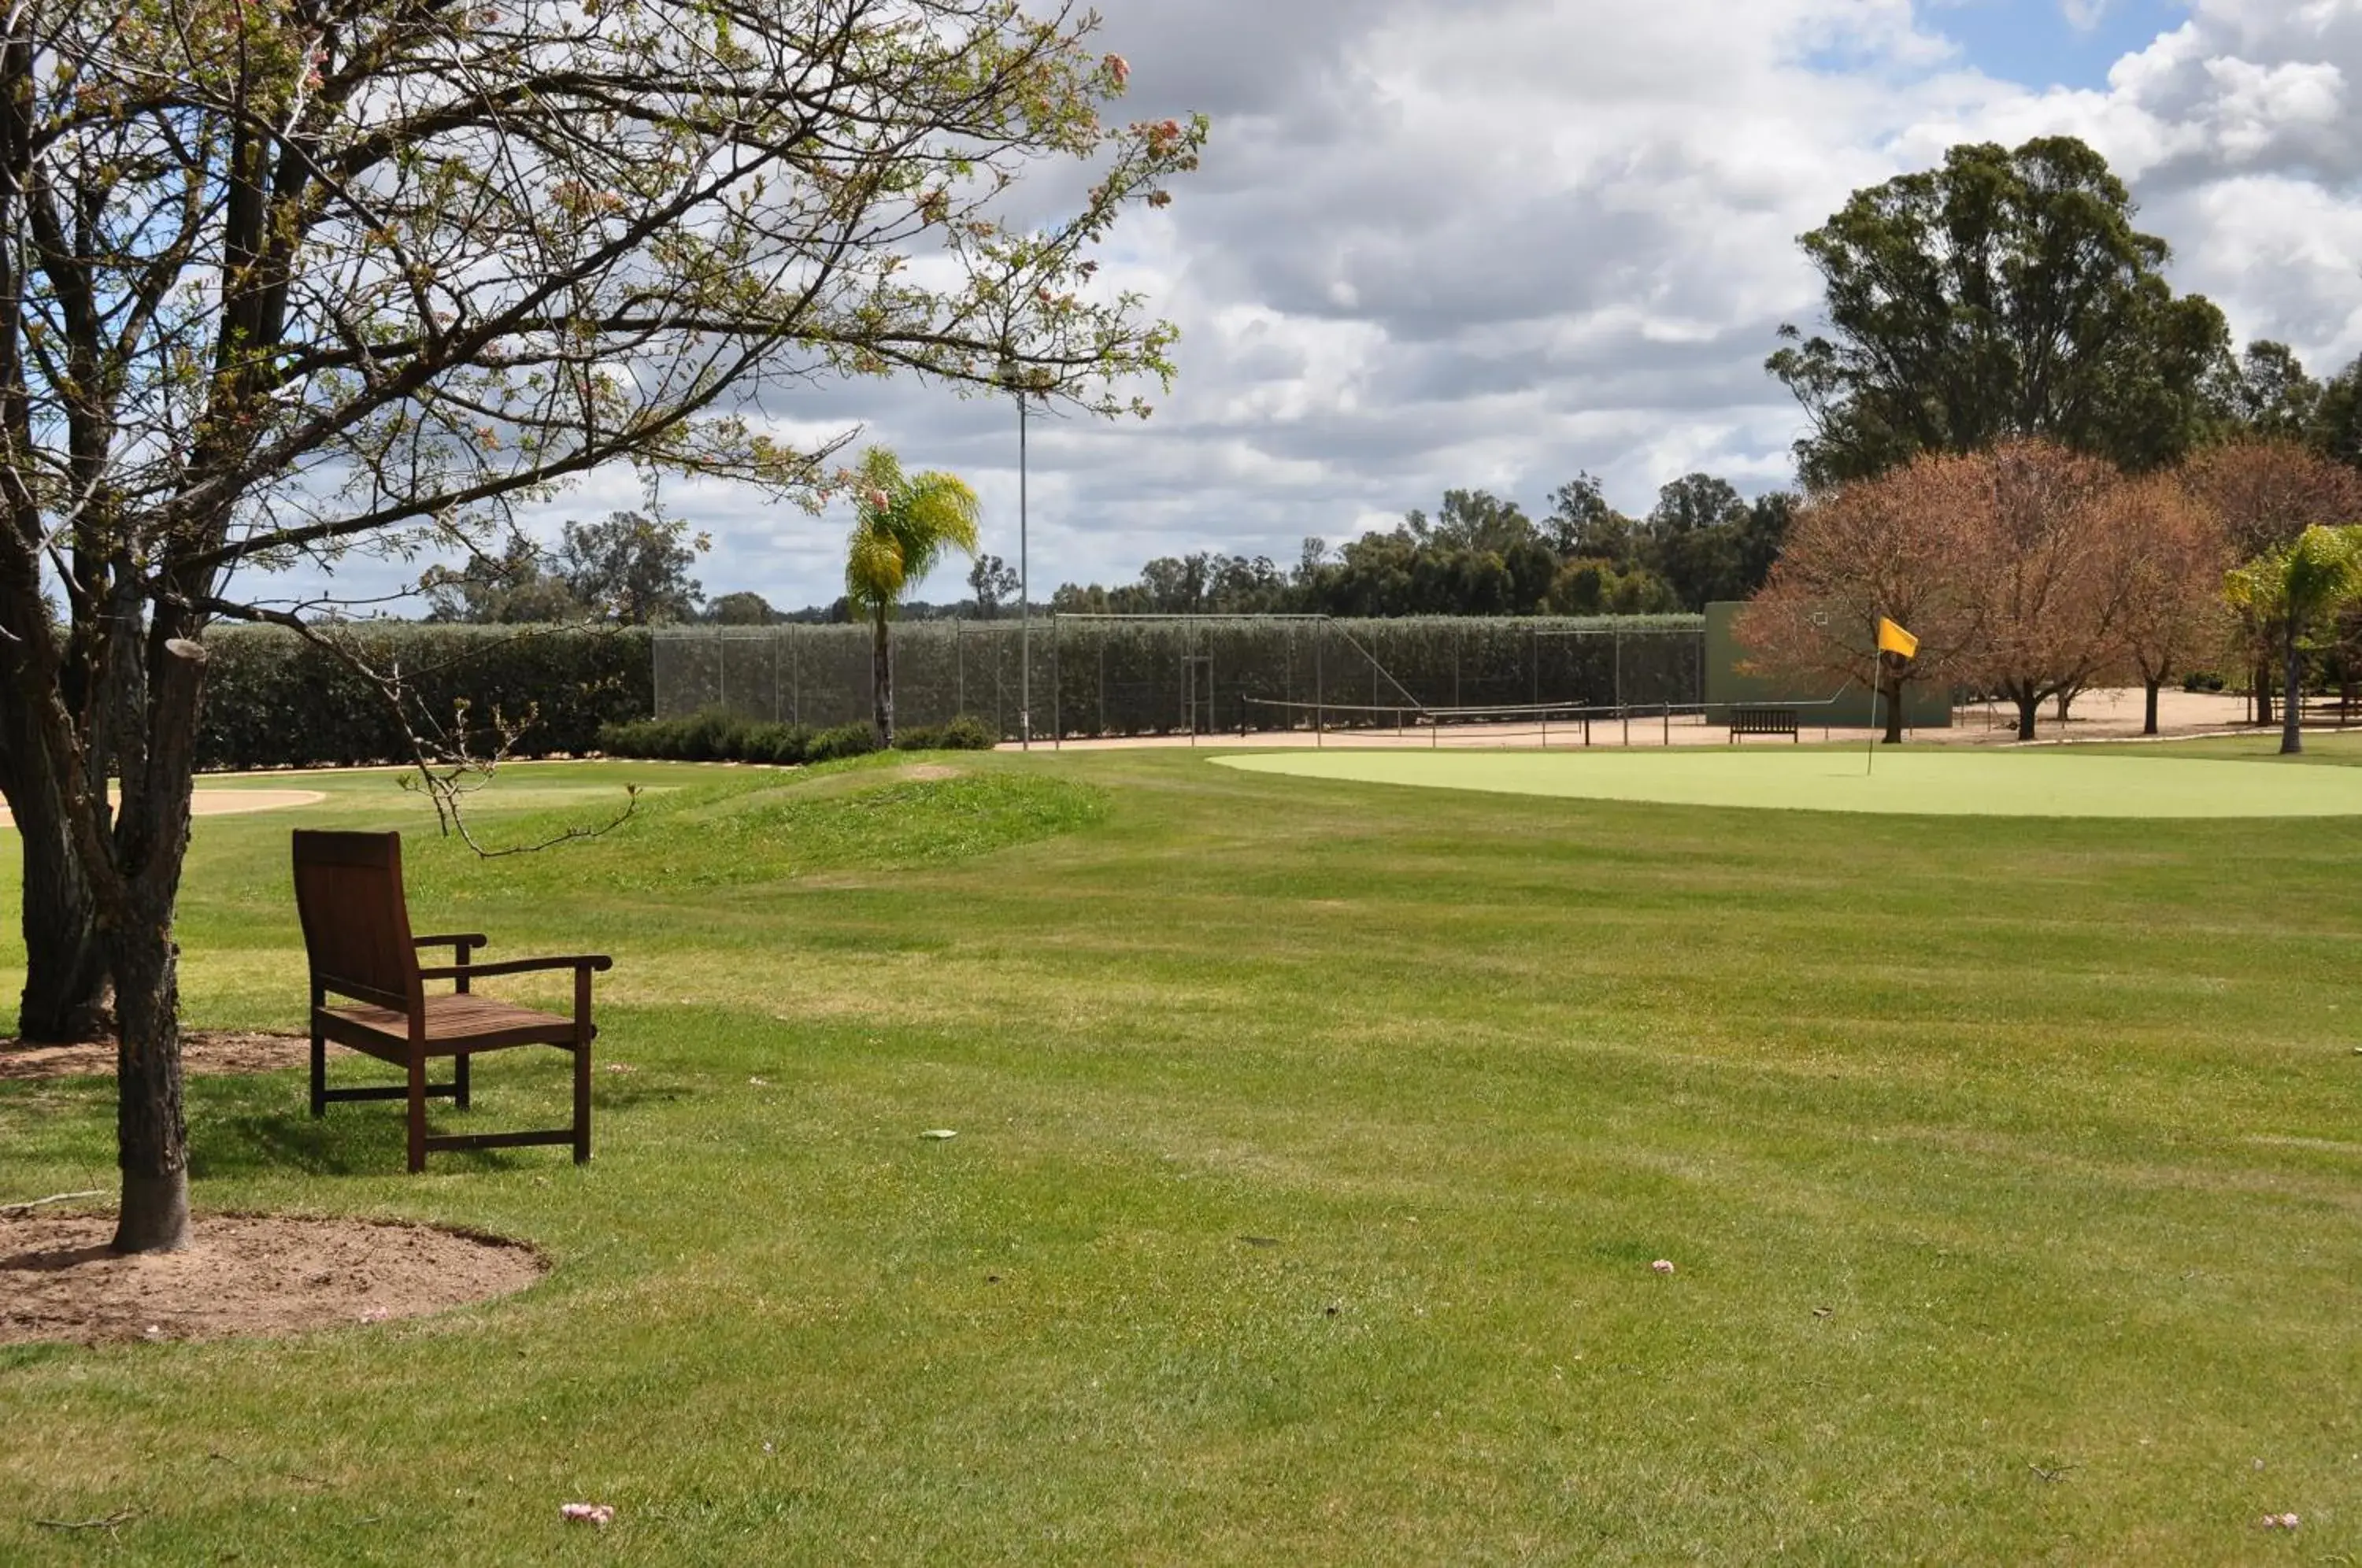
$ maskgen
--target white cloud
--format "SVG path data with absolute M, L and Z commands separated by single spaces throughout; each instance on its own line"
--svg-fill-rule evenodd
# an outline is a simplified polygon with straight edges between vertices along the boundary
M 1659 484 L 1700 467 L 1757 490 L 1785 481 L 1798 411 L 1760 369 L 1778 322 L 1813 315 L 1816 282 L 1794 243 L 1859 187 L 1937 160 L 1952 143 L 2067 132 L 2090 138 L 2133 185 L 2147 226 L 2175 245 L 2174 282 L 2222 302 L 2240 337 L 2279 336 L 2323 371 L 2362 350 L 2362 128 L 2349 79 L 2362 65 L 2362 5 L 2353 0 L 2191 0 L 2188 20 L 2116 63 L 2103 85 L 2072 90 L 1989 77 L 1943 39 L 1944 7 L 1879 0 L 1101 0 L 1106 40 L 1134 66 L 1131 116 L 1206 109 L 1217 121 L 1204 171 L 1179 183 L 1174 207 L 1120 226 L 1106 276 L 1182 325 L 1181 381 L 1148 425 L 1034 424 L 1032 512 L 1037 592 L 1063 580 L 1121 580 L 1151 555 L 1214 547 L 1292 556 L 1302 535 L 1339 539 L 1461 484 L 1486 484 L 1532 505 L 1581 468 L 1602 474 L 1619 505 L 1645 509 Z M 1015 558 L 1015 422 L 1007 403 L 867 381 L 800 392 L 770 411 L 811 432 L 860 425 L 917 464 L 961 470 L 985 495 L 989 548 Z M 701 573 L 711 591 L 750 586 L 794 604 L 833 597 L 841 521 L 778 513 L 720 489 L 670 488 L 667 502 L 720 537 Z M 596 515 L 605 496 L 575 498 L 550 514 Z M 2070 21 L 2096 25 L 2102 3 L 2065 0 Z
M 2080 31 L 2089 32 L 2096 29 L 2110 7 L 2110 0 L 2061 0 L 2061 12 L 2070 26 Z

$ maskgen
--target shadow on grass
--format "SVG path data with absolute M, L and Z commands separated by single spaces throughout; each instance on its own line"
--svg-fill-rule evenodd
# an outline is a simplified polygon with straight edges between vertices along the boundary
M 190 1166 L 192 1180 L 205 1181 L 299 1172 L 315 1176 L 374 1176 L 403 1170 L 406 1145 L 402 1121 L 349 1116 L 314 1120 L 302 1105 L 283 1109 L 211 1116 L 193 1130 Z

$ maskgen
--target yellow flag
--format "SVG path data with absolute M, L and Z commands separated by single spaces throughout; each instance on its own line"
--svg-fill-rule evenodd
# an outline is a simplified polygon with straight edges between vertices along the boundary
M 1877 640 L 1879 650 L 1894 654 L 1906 660 L 1915 657 L 1918 642 L 1915 636 L 1890 619 L 1881 616 L 1877 624 Z

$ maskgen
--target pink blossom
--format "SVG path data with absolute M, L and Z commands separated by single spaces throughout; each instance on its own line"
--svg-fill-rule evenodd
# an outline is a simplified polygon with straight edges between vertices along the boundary
M 568 1521 L 589 1522 L 602 1529 L 613 1519 L 615 1511 L 613 1506 L 602 1504 L 579 1503 L 562 1504 L 560 1509 L 561 1518 Z
M 1125 58 L 1120 54 L 1110 53 L 1106 56 L 1103 63 L 1120 89 L 1127 83 L 1131 69 Z

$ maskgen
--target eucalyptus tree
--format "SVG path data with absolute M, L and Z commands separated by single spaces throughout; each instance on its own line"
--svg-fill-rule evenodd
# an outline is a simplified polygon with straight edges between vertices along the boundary
M 1169 376 L 1173 329 L 1093 279 L 1092 251 L 1128 205 L 1168 202 L 1168 179 L 1196 164 L 1204 121 L 1114 124 L 1102 116 L 1130 69 L 1090 48 L 1090 17 L 1022 0 L 517 0 L 453 6 L 420 0 L 23 0 L 0 24 L 0 718 L 31 882 L 39 853 L 80 877 L 114 977 L 119 1039 L 120 1249 L 175 1247 L 188 1230 L 173 918 L 184 853 L 209 623 L 272 620 L 323 637 L 293 603 L 256 594 L 252 569 L 487 541 L 575 477 L 612 465 L 735 480 L 816 511 L 832 487 L 833 445 L 773 433 L 754 401 L 766 390 L 907 371 L 987 394 L 1017 365 L 1032 391 L 1105 414 L 1144 410 L 1124 378 Z M 1044 161 L 1076 168 L 1074 205 L 1049 224 L 1015 219 L 1010 186 Z
M 1939 169 L 1908 173 L 1860 191 L 1801 244 L 1825 282 L 1826 333 L 1785 326 L 1766 368 L 1799 398 L 1814 427 L 1796 447 L 1802 476 L 1814 488 L 1874 475 L 1923 451 L 1974 452 L 2012 438 L 2044 437 L 2139 472 L 2178 460 L 2211 426 L 2225 378 L 2236 378 L 2221 311 L 2201 295 L 2176 296 L 2161 273 L 2171 253 L 2163 239 L 2136 230 L 2130 195 L 2099 154 L 2076 138 L 2052 136 L 2011 149 L 1980 143 L 1951 148 Z

